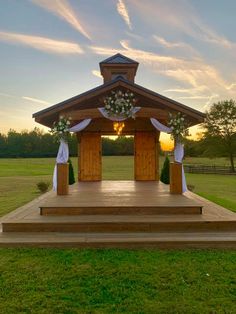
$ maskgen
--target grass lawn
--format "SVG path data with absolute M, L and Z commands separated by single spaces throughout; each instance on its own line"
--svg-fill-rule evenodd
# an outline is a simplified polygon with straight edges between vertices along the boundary
M 24 204 L 38 196 L 36 185 L 39 181 L 51 181 L 53 169 L 55 164 L 55 158 L 48 158 L 40 159 L 37 158 L 33 159 L 0 159 L 0 216 L 1 216 Z M 194 192 L 214 202 L 231 210 L 236 211 L 236 176 L 197 174 L 187 174 L 187 180 L 188 184 L 194 185 Z M 103 157 L 103 179 L 108 180 L 133 180 L 133 175 L 134 161 L 132 156 L 125 157 L 115 156 L 113 157 Z M 199 164 L 224 164 L 228 161 L 224 158 L 219 158 L 214 160 L 205 158 L 189 158 L 184 162 Z M 77 158 L 72 158 L 75 174 L 77 173 Z M 163 162 L 163 156 L 160 159 L 160 167 Z
M 70 314 L 77 313 L 145 313 L 149 314 L 164 313 L 194 314 L 213 313 L 235 313 L 236 291 L 236 268 L 235 264 L 236 252 L 210 251 L 182 251 L 128 250 L 76 250 L 40 249 L 0 249 L 0 274 L 1 278 L 0 293 L 0 313 L 51 313 L 66 313 Z

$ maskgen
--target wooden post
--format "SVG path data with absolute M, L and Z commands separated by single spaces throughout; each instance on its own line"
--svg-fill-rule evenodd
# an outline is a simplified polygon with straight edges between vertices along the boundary
M 57 195 L 66 195 L 68 194 L 69 178 L 69 167 L 68 163 L 64 164 L 57 164 Z
M 182 163 L 175 162 L 171 162 L 170 165 L 170 193 L 173 194 L 181 194 L 183 193 L 182 188 Z

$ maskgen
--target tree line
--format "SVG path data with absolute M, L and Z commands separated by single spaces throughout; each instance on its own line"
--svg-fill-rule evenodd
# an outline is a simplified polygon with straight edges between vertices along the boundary
M 0 158 L 21 158 L 52 157 L 56 157 L 59 145 L 55 140 L 52 134 L 44 132 L 36 127 L 34 130 L 30 131 L 25 130 L 20 132 L 15 131 L 11 130 L 5 135 L 0 133 Z M 107 156 L 120 155 L 133 155 L 134 148 L 133 137 L 120 137 L 115 140 L 108 138 L 102 138 L 102 149 L 103 155 Z M 68 143 L 69 144 L 70 156 L 77 156 L 78 147 L 76 135 L 74 134 L 69 136 Z

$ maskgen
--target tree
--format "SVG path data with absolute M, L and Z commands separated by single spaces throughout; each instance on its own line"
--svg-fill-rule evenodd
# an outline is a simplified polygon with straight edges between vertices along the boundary
M 161 169 L 161 174 L 160 181 L 166 184 L 169 184 L 170 182 L 170 175 L 169 171 L 170 163 L 168 156 L 166 156 L 163 166 L 162 171 Z
M 234 156 L 236 151 L 236 102 L 232 100 L 224 100 L 226 101 L 221 101 L 212 105 L 209 111 L 206 112 L 206 118 L 204 124 L 206 130 L 205 135 L 205 139 L 207 139 L 210 145 L 215 148 L 213 149 L 221 152 L 223 147 L 230 160 L 231 167 L 231 171 L 235 172 L 234 160 Z

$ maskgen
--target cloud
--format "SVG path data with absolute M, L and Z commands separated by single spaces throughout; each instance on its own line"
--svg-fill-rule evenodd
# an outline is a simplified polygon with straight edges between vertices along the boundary
M 172 92 L 178 94 L 177 99 L 188 100 L 192 101 L 199 107 L 199 101 L 204 101 L 204 103 L 200 105 L 205 109 L 203 106 L 207 106 L 216 98 L 221 98 L 223 99 L 236 97 L 236 93 L 233 94 L 233 88 L 236 84 L 234 83 L 230 85 L 213 66 L 205 63 L 204 60 L 199 57 L 190 59 L 180 58 L 173 56 L 163 55 L 152 52 L 139 49 L 134 49 L 127 40 L 120 41 L 121 47 L 120 49 L 115 49 L 110 47 L 94 46 L 89 47 L 95 53 L 101 55 L 109 56 L 118 52 L 123 54 L 130 58 L 136 60 L 149 67 L 153 71 L 167 77 L 169 77 L 182 85 L 175 88 L 166 89 L 165 92 Z M 230 87 L 232 91 L 226 90 Z
M 83 51 L 81 47 L 76 43 L 69 42 L 56 40 L 44 37 L 27 35 L 23 34 L 15 33 L 4 32 L 0 32 L 0 41 L 2 41 L 15 44 L 21 44 L 32 47 L 32 48 L 43 51 L 51 53 L 64 54 L 79 54 L 83 53 Z
M 50 105 L 50 103 L 43 100 L 41 100 L 39 99 L 26 96 L 22 96 L 22 99 L 29 101 L 34 102 L 39 104 Z
M 120 15 L 124 20 L 125 22 L 128 26 L 130 30 L 132 29 L 132 25 L 130 19 L 128 11 L 126 6 L 124 0 L 118 0 L 117 5 L 117 10 Z
M 67 0 L 31 0 L 33 3 L 43 8 L 48 11 L 52 12 L 55 15 L 66 21 L 68 23 L 74 28 L 82 34 L 89 39 L 91 39 L 91 37 L 90 36 L 82 25 L 72 8 Z
M 227 90 L 231 90 L 235 88 L 236 88 L 236 83 L 233 83 L 226 87 Z
M 204 91 L 208 90 L 208 87 L 206 86 L 198 86 L 194 88 L 173 88 L 164 90 L 163 92 L 169 92 L 178 93 L 182 93 L 193 94 L 197 92 L 198 93 L 200 91 Z
M 93 70 L 92 69 L 92 74 L 97 77 L 102 78 L 103 78 L 100 72 L 101 71 Z
M 147 51 L 143 50 L 137 49 L 132 48 L 127 40 L 119 41 L 123 49 L 115 49 L 107 47 L 91 46 L 91 49 L 97 54 L 106 55 L 110 55 L 119 52 L 126 55 L 131 58 L 140 61 L 145 64 L 152 67 L 153 70 L 162 74 L 173 78 L 178 81 L 183 82 L 187 84 L 192 88 L 199 88 L 199 86 L 208 86 L 209 80 L 215 82 L 213 83 L 217 86 L 225 87 L 225 83 L 215 68 L 206 64 L 203 60 L 199 58 L 190 60 L 185 59 L 171 56 L 162 55 Z
M 154 24 L 156 28 L 158 24 L 165 25 L 177 31 L 177 30 L 194 38 L 202 41 L 221 46 L 225 48 L 235 48 L 235 43 L 230 41 L 222 35 L 213 30 L 210 26 L 201 19 L 196 11 L 189 1 L 183 0 L 179 0 L 174 2 L 171 0 L 159 1 L 161 0 L 148 0 L 144 1 L 134 0 L 130 0 L 130 2 L 133 6 L 133 9 L 137 11 L 140 16 L 145 20 L 145 22 Z
M 5 93 L 1 93 L 0 91 L 0 96 L 12 98 L 16 97 L 15 96 Z
M 187 46 L 187 44 L 179 42 L 175 43 L 167 41 L 167 40 L 162 37 L 161 37 L 154 35 L 153 34 L 153 38 L 159 43 L 163 46 L 167 48 L 170 48 L 183 47 Z

